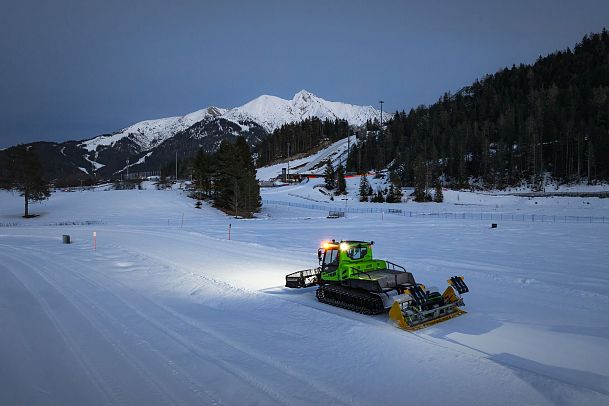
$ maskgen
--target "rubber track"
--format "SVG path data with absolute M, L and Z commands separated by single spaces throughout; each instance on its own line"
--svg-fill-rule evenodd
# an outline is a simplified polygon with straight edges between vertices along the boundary
M 360 313 L 370 315 L 379 314 L 385 311 L 381 298 L 368 292 L 353 289 L 335 285 L 321 285 L 316 292 L 316 296 L 319 302 L 346 309 Z

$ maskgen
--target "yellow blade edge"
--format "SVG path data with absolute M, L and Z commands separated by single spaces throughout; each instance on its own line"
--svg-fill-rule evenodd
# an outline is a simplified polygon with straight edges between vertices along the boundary
M 403 315 L 402 310 L 399 303 L 398 302 L 394 302 L 389 311 L 389 317 L 392 321 L 393 320 L 397 327 L 404 329 L 408 327 Z
M 415 331 L 423 329 L 431 326 L 460 316 L 467 313 L 466 311 L 460 309 L 456 309 L 456 311 L 450 314 L 442 316 L 414 326 L 411 326 L 404 322 L 403 324 L 399 323 L 395 323 L 397 327 L 407 331 Z M 401 319 L 404 320 L 403 314 Z
M 455 293 L 453 288 L 451 287 L 453 286 L 448 286 L 442 295 L 445 300 L 449 303 L 453 303 L 458 301 L 459 299 Z

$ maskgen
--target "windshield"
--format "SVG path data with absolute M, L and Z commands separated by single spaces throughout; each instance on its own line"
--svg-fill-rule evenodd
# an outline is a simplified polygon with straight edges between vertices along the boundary
M 323 265 L 338 265 L 338 250 L 336 249 L 327 249 L 325 253 Z

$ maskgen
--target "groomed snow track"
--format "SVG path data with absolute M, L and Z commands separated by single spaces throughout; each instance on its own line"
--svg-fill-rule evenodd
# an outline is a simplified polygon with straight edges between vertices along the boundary
M 191 202 L 166 191 L 121 191 L 57 194 L 49 201 L 51 213 L 27 223 L 33 225 L 0 228 L 0 405 L 90 405 L 291 404 L 391 404 L 402 401 L 395 388 L 409 392 L 409 402 L 439 404 L 605 404 L 609 399 L 609 375 L 607 357 L 606 270 L 598 264 L 608 255 L 601 248 L 606 241 L 606 227 L 591 225 L 541 225 L 509 224 L 492 231 L 475 223 L 402 219 L 383 223 L 374 215 L 335 220 L 304 221 L 307 211 L 281 217 L 281 211 L 273 211 L 273 217 L 251 221 L 228 219 L 209 208 L 194 209 Z M 440 285 L 449 274 L 465 274 L 472 291 L 467 299 L 466 315 L 413 334 L 394 328 L 385 314 L 367 316 L 317 302 L 314 287 L 304 289 L 268 288 L 282 284 L 286 273 L 311 266 L 320 234 L 361 236 L 362 230 L 372 234 L 383 256 L 405 265 L 421 280 Z M 100 220 L 93 224 L 62 226 L 67 218 Z M 563 284 L 576 259 L 579 267 L 576 280 Z M 226 241 L 227 222 L 233 223 L 233 241 Z M 557 250 L 550 256 L 542 249 L 551 240 Z M 73 244 L 61 245 L 61 234 L 71 234 Z M 97 251 L 91 248 L 91 231 L 97 231 Z M 180 228 L 180 211 L 187 212 L 184 228 Z M 363 377 L 359 371 L 376 371 Z M 127 208 L 141 207 L 124 215 Z

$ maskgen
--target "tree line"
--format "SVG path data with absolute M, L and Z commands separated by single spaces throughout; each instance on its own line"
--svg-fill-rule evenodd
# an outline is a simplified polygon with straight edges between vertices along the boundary
M 352 149 L 347 170 L 359 172 L 389 167 L 402 184 L 415 185 L 424 179 L 430 188 L 440 181 L 447 185 L 462 186 L 476 180 L 492 188 L 514 186 L 525 181 L 541 187 L 547 174 L 562 182 L 586 180 L 590 182 L 609 179 L 609 80 L 609 33 L 605 29 L 600 33 L 587 35 L 571 50 L 560 51 L 539 59 L 532 65 L 513 66 L 487 76 L 454 94 L 446 93 L 436 104 L 414 108 L 409 113 L 397 112 L 382 131 L 369 133 L 365 141 Z

